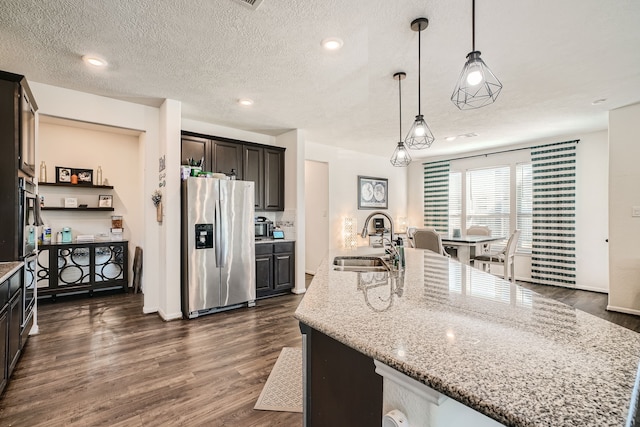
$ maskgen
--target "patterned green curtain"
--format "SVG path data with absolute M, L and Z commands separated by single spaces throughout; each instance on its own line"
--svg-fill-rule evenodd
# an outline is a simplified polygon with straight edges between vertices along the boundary
M 532 278 L 535 283 L 549 284 L 567 287 L 575 287 L 575 224 L 576 152 L 578 140 L 570 141 L 531 147 L 533 194 L 533 205 Z
M 434 227 L 438 232 L 448 233 L 449 203 L 449 180 L 450 160 L 436 162 L 424 163 L 424 227 Z

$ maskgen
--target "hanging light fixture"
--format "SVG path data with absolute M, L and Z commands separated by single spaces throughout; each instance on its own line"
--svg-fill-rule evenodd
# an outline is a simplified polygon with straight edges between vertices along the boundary
M 418 18 L 411 22 L 411 29 L 418 32 L 419 37 L 418 50 L 418 114 L 415 118 L 414 122 L 405 140 L 406 146 L 411 149 L 420 149 L 429 148 L 435 139 L 421 113 L 421 82 L 420 78 L 421 70 L 421 39 L 420 35 L 422 30 L 426 29 L 429 23 L 428 18 Z
M 480 57 L 481 52 L 475 50 L 475 0 L 472 0 L 472 50 L 467 56 L 467 60 L 460 75 L 457 85 L 451 97 L 452 102 L 461 110 L 472 109 L 476 109 L 495 102 L 502 88 L 502 84 L 500 82 Z
M 394 151 L 390 161 L 393 166 L 400 167 L 405 167 L 409 165 L 412 160 L 407 149 L 406 148 L 402 139 L 402 128 L 401 97 L 401 80 L 406 79 L 406 73 L 402 72 L 398 72 L 393 75 L 394 80 L 398 80 L 399 88 L 399 141 L 395 150 Z

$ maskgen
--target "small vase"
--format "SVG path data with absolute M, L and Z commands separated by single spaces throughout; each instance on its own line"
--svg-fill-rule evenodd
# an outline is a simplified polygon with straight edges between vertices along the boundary
M 162 223 L 163 210 L 162 206 L 162 202 L 161 202 L 156 206 L 157 216 L 157 222 Z

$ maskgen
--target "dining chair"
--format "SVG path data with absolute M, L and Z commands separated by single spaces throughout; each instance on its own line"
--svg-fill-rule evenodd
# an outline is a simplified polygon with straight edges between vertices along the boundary
M 514 261 L 517 244 L 521 232 L 518 228 L 510 236 L 506 246 L 502 251 L 496 253 L 482 254 L 473 258 L 474 266 L 483 266 L 483 270 L 486 265 L 503 265 L 504 269 L 504 273 L 503 278 L 508 281 L 510 276 L 511 281 L 515 283 L 515 263 Z
M 408 246 L 413 248 L 415 247 L 413 239 L 414 234 L 417 229 L 417 227 L 413 226 L 408 226 L 406 230 L 407 239 L 409 243 Z
M 466 236 L 491 236 L 491 230 L 488 226 L 484 225 L 473 225 L 466 229 Z M 478 255 L 490 253 L 490 244 L 486 243 L 481 246 L 481 251 Z M 485 264 L 482 269 L 486 271 L 487 265 Z
M 441 238 L 440 234 L 433 229 L 425 228 L 427 229 L 417 229 L 413 235 L 413 242 L 416 248 L 423 249 L 427 249 L 442 255 L 449 257 L 449 256 L 444 249 Z

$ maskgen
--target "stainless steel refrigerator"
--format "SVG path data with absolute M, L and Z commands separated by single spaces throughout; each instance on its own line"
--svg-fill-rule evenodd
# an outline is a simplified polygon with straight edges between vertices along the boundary
M 256 295 L 254 219 L 254 183 L 245 181 L 223 180 L 212 178 L 188 177 L 182 184 L 182 246 L 181 250 L 182 296 L 182 310 L 184 317 L 191 318 L 243 305 L 254 306 Z

